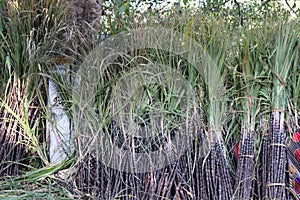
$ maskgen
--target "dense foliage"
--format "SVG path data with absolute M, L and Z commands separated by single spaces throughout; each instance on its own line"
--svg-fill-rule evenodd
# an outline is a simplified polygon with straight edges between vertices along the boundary
M 21 199 L 36 198 L 48 198 L 125 199 L 251 199 L 287 199 L 292 197 L 290 190 L 298 185 L 290 185 L 290 177 L 287 173 L 288 158 L 286 148 L 294 131 L 298 128 L 300 79 L 299 66 L 299 6 L 297 1 L 232 1 L 220 0 L 167 2 L 163 1 L 124 1 L 120 0 L 102 1 L 31 0 L 27 1 L 12 0 L 0 1 L 0 177 L 0 197 L 8 199 L 17 197 Z M 72 100 L 72 83 L 67 79 L 52 73 L 55 65 L 63 65 L 73 73 L 88 54 L 103 41 L 103 37 L 113 36 L 121 32 L 140 27 L 167 28 L 181 33 L 198 42 L 214 62 L 224 82 L 221 109 L 211 109 L 215 96 L 208 96 L 208 91 L 214 87 L 206 83 L 208 78 L 215 81 L 214 77 L 202 77 L 191 63 L 177 55 L 158 49 L 144 49 L 119 56 L 114 63 L 108 66 L 98 85 L 98 90 L 95 96 L 95 109 L 100 122 L 100 134 L 110 134 L 112 141 L 123 147 L 128 136 L 121 127 L 128 122 L 113 121 L 114 109 L 118 102 L 112 101 L 111 92 L 124 73 L 133 69 L 140 64 L 145 65 L 158 64 L 169 65 L 187 80 L 195 92 L 196 99 L 193 128 L 188 130 L 197 136 L 191 141 L 191 147 L 178 160 L 163 168 L 153 172 L 146 173 L 122 172 L 102 164 L 97 145 L 100 137 L 92 133 L 88 140 L 83 137 L 75 137 L 76 150 L 67 160 L 57 165 L 52 165 L 49 157 L 46 133 L 46 120 L 50 121 L 51 113 L 47 107 L 47 90 L 49 78 L 55 83 L 62 98 L 66 111 L 73 122 L 77 136 L 84 134 L 75 128 L 83 119 L 73 119 L 72 106 L 77 104 Z M 169 131 L 165 134 L 151 140 L 152 150 L 176 133 L 181 122 L 180 100 L 171 91 L 157 85 L 146 85 L 145 91 L 135 103 L 137 115 L 143 119 L 137 122 L 145 125 L 149 119 L 147 115 L 153 98 L 161 105 L 157 112 L 167 111 L 167 120 L 163 124 Z M 218 122 L 223 126 L 211 129 Z M 141 151 L 146 150 L 136 148 L 131 151 Z M 93 10 L 90 16 L 88 10 Z

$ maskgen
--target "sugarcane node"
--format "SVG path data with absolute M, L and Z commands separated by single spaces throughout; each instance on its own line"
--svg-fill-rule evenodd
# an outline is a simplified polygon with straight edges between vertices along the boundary
M 243 154 L 245 155 L 239 155 L 239 157 L 243 157 L 254 158 L 254 155 L 249 155 Z
M 284 186 L 285 188 L 286 184 L 284 183 L 270 183 L 266 185 L 267 187 L 280 186 Z
M 277 108 L 273 108 L 272 107 L 271 112 L 276 112 L 276 111 L 285 113 L 285 110 L 283 109 Z
M 286 145 L 285 144 L 275 143 L 271 143 L 270 146 L 277 146 L 286 147 Z
M 210 128 L 210 132 L 216 132 L 220 131 L 223 132 L 223 129 L 216 129 L 212 128 L 211 130 Z
M 256 96 L 253 96 L 247 95 L 243 98 L 248 99 L 260 99 Z
M 236 114 L 238 112 L 235 110 L 231 110 L 230 113 L 232 114 Z
M 282 86 L 284 87 L 288 84 L 284 83 L 280 83 L 278 84 L 274 84 L 274 86 Z

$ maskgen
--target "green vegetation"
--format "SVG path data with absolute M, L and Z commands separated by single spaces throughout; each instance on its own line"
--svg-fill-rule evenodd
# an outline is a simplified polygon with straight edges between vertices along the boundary
M 130 1 L 113 0 L 104 3 L 102 16 L 85 20 L 84 8 L 80 17 L 72 14 L 73 5 L 67 0 L 30 0 L 26 1 L 10 0 L 0 1 L 0 192 L 0 199 L 188 199 L 287 199 L 291 196 L 287 165 L 286 147 L 293 132 L 298 128 L 299 98 L 299 30 L 297 5 L 268 1 L 250 1 L 242 3 L 222 1 L 207 1 L 202 5 L 193 5 L 191 1 L 184 1 L 167 6 L 162 2 L 154 3 L 141 1 L 136 5 Z M 112 63 L 104 67 L 97 86 L 97 91 L 91 99 L 97 115 L 97 124 L 92 118 L 75 118 L 72 108 L 78 105 L 84 115 L 83 105 L 88 102 L 73 102 L 73 84 L 66 78 L 51 72 L 55 65 L 64 65 L 74 73 L 89 53 L 101 43 L 100 34 L 113 36 L 121 32 L 142 27 L 167 28 L 181 33 L 198 42 L 211 60 L 189 54 L 194 63 L 210 66 L 213 62 L 217 71 L 205 71 L 206 76 L 201 75 L 195 66 L 179 55 L 162 49 L 141 49 L 117 55 Z M 113 169 L 103 164 L 101 138 L 106 134 L 118 148 L 126 148 L 137 153 L 154 151 L 174 137 L 180 131 L 194 136 L 190 141 L 190 146 L 179 159 L 156 171 L 143 173 L 128 173 Z M 65 110 L 74 123 L 76 150 L 72 156 L 58 165 L 52 165 L 49 160 L 48 146 L 46 132 L 46 120 L 51 118 L 47 103 L 48 79 L 54 80 L 64 102 Z M 129 85 L 126 81 L 147 73 L 141 69 L 159 64 L 167 66 L 186 81 L 194 92 L 190 110 L 183 110 L 182 106 L 188 103 L 188 89 L 176 85 L 174 74 L 157 76 L 163 74 L 160 70 L 147 74 L 157 78 L 158 84 L 143 84 L 142 92 L 135 94 L 132 104 L 124 104 L 128 98 L 125 86 Z M 125 131 L 131 121 L 142 127 L 151 126 L 152 130 L 161 134 L 150 136 L 148 141 L 131 137 Z M 79 129 L 83 119 L 91 123 L 84 129 Z M 152 116 L 165 116 L 153 123 Z M 142 10 L 143 6 L 149 6 L 154 9 Z M 221 87 L 222 93 L 211 92 Z M 131 114 L 119 112 L 124 108 Z M 124 170 L 121 162 L 117 169 Z M 78 94 L 81 101 L 85 94 Z M 187 124 L 186 130 L 180 130 Z M 161 86 L 167 83 L 168 87 Z

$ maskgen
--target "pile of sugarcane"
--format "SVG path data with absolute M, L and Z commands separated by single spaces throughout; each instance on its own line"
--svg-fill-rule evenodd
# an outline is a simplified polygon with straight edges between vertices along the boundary
M 286 147 L 290 134 L 297 125 L 300 84 L 299 79 L 299 47 L 298 40 L 299 28 L 292 22 L 267 20 L 254 26 L 237 29 L 223 20 L 210 18 L 200 15 L 190 23 L 176 24 L 172 27 L 172 21 L 165 24 L 171 28 L 187 34 L 194 40 L 201 44 L 204 50 L 214 63 L 217 71 L 209 71 L 206 77 L 201 77 L 190 63 L 176 55 L 155 49 L 148 49 L 129 53 L 107 68 L 100 79 L 95 100 L 95 116 L 99 117 L 100 131 L 87 136 L 77 129 L 75 141 L 77 147 L 74 153 L 75 163 L 70 166 L 69 174 L 61 180 L 71 193 L 87 199 L 174 199 L 178 200 L 193 199 L 290 199 Z M 140 122 L 139 126 L 147 126 L 147 110 L 152 102 L 161 103 L 168 112 L 167 118 L 162 125 L 168 134 L 158 134 L 150 140 L 130 137 L 122 128 L 127 122 L 122 121 L 114 122 L 115 113 L 114 104 L 110 98 L 123 69 L 128 72 L 138 62 L 143 65 L 160 62 L 165 65 L 170 65 L 188 80 L 195 92 L 196 100 L 193 122 L 184 134 L 194 135 L 188 140 L 189 145 L 181 156 L 159 169 L 143 173 L 127 170 L 126 162 L 119 170 L 109 166 L 103 160 L 103 152 L 99 152 L 102 134 L 108 135 L 114 144 L 129 151 L 144 152 L 150 154 L 167 143 L 168 139 L 174 137 L 179 130 L 175 115 L 180 116 L 180 103 L 170 101 L 171 92 L 153 86 L 143 102 L 136 102 L 143 114 L 140 121 L 134 119 L 132 123 Z M 27 41 L 46 41 L 33 34 L 31 40 L 24 40 L 22 44 L 14 43 L 10 46 L 1 47 L 0 51 L 5 57 L 1 56 L 1 62 L 9 76 L 0 75 L 0 79 L 8 83 L 0 89 L 0 176 L 19 174 L 20 170 L 37 162 L 42 165 L 49 164 L 45 155 L 41 150 L 42 145 L 40 140 L 45 130 L 40 131 L 37 127 L 45 128 L 38 123 L 45 117 L 41 115 L 40 105 L 45 103 L 45 98 L 36 98 L 44 95 L 43 86 L 32 84 L 31 75 L 40 72 L 39 60 L 29 60 L 42 54 L 30 54 L 27 58 L 14 56 L 11 60 L 12 53 L 20 52 L 24 54 L 35 45 L 26 48 Z M 223 93 L 208 93 L 219 88 L 222 79 Z M 59 79 L 58 85 L 71 86 L 63 79 Z M 43 161 L 29 160 L 32 153 Z M 139 149 L 130 148 L 139 144 Z M 7 26 L 5 35 L 11 30 Z M 28 66 L 35 69 L 26 71 Z M 41 84 L 39 77 L 35 83 Z M 75 122 L 82 123 L 78 118 Z M 21 31 L 19 26 L 15 31 Z M 34 90 L 32 85 L 40 90 Z M 66 105 L 70 106 L 71 99 Z M 9 65 L 8 60 L 14 64 Z
M 241 42 L 230 46 L 219 26 L 214 29 L 204 29 L 199 38 L 195 37 L 205 48 L 217 65 L 225 78 L 226 91 L 224 95 L 229 99 L 224 112 L 220 110 L 207 110 L 209 103 L 215 103 L 209 99 L 200 99 L 201 109 L 205 117 L 198 120 L 197 139 L 191 142 L 192 147 L 186 150 L 185 154 L 176 161 L 162 169 L 149 173 L 142 174 L 117 171 L 97 162 L 97 154 L 90 153 L 87 157 L 80 156 L 81 160 L 72 176 L 80 190 L 85 191 L 87 195 L 95 195 L 100 198 L 145 199 L 159 199 L 163 198 L 172 199 L 272 199 L 276 198 L 283 199 L 290 198 L 287 168 L 286 144 L 288 133 L 292 128 L 288 126 L 285 116 L 287 106 L 292 106 L 289 100 L 295 92 L 289 84 L 298 84 L 294 76 L 289 76 L 297 70 L 299 49 L 296 26 L 292 23 L 266 21 L 265 24 L 252 29 L 245 29 L 232 35 L 228 32 L 228 37 L 238 37 Z M 201 88 L 204 92 L 214 87 L 208 85 Z M 229 47 L 238 52 L 237 54 L 227 53 Z M 189 78 L 189 73 L 187 69 L 184 74 Z M 221 122 L 222 127 L 218 127 L 217 122 Z M 204 81 L 196 78 L 195 81 Z M 297 119 L 292 117 L 291 122 Z

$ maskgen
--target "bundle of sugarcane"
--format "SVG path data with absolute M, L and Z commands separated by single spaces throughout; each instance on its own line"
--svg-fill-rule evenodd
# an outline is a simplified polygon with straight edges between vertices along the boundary
M 290 175 L 290 180 L 289 178 L 290 185 L 289 185 L 291 193 L 298 199 L 300 198 L 300 164 L 299 166 L 300 160 L 300 131 L 298 128 L 294 133 L 292 138 L 289 144 L 287 151 L 289 171 Z
M 173 183 L 174 192 L 170 198 L 175 199 L 207 199 L 207 189 L 208 187 L 204 180 L 205 179 L 205 175 L 203 167 L 204 163 L 204 156 L 208 155 L 208 142 L 207 138 L 205 134 L 203 121 L 202 110 L 199 108 L 195 108 L 193 115 L 193 125 L 191 125 L 189 135 L 194 135 L 190 139 L 189 143 L 190 145 L 186 150 L 186 152 L 182 155 L 178 161 L 177 171 L 174 175 L 175 179 Z
M 286 199 L 286 175 L 285 171 L 286 167 L 286 150 L 285 141 L 286 137 L 285 130 L 285 113 L 287 101 L 286 81 L 292 67 L 295 63 L 295 59 L 298 54 L 295 50 L 297 46 L 297 29 L 294 24 L 282 22 L 279 22 L 273 27 L 274 31 L 274 44 L 275 52 L 270 52 L 270 69 L 273 73 L 273 78 L 272 107 L 270 121 L 270 128 L 269 163 L 268 167 L 267 190 L 266 197 L 272 199 L 277 198 L 282 199 Z
M 76 170 L 71 179 L 74 179 L 80 190 L 86 194 L 84 195 L 91 195 L 101 199 L 121 198 L 126 199 L 136 198 L 139 199 L 157 199 L 164 197 L 173 198 L 175 194 L 174 189 L 175 185 L 178 180 L 176 180 L 176 174 L 180 173 L 179 168 L 179 161 L 174 162 L 163 168 L 151 172 L 137 173 L 134 171 L 129 169 L 129 163 L 121 164 L 120 160 L 120 166 L 111 167 L 107 165 L 101 160 L 95 156 L 95 152 L 88 152 L 74 169 Z M 120 148 L 126 148 L 126 150 L 134 152 L 142 150 L 151 152 L 156 150 L 148 147 L 147 143 L 156 141 L 149 140 L 145 143 L 141 145 L 145 148 L 131 148 L 132 144 L 127 140 L 128 136 L 118 125 L 114 120 L 109 125 L 107 131 L 112 135 L 112 141 Z M 187 171 L 186 167 L 183 167 L 182 171 Z M 150 145 L 150 147 L 154 145 Z
M 3 92 L 1 102 L 0 113 L 1 129 L 0 133 L 1 137 L 0 143 L 1 147 L 1 176 L 3 173 L 13 175 L 19 171 L 19 165 L 22 160 L 22 165 L 29 164 L 39 165 L 48 163 L 45 151 L 46 148 L 41 146 L 40 142 L 45 140 L 45 130 L 37 130 L 40 128 L 45 128 L 43 124 L 45 117 L 41 115 L 45 105 L 46 92 L 43 78 L 41 78 L 41 73 L 43 73 L 46 65 L 50 63 L 53 50 L 57 40 L 66 29 L 64 20 L 65 7 L 62 0 L 56 0 L 52 1 L 46 0 L 38 1 L 34 0 L 24 1 L 2 1 L 0 5 L 0 24 L 1 28 L 0 37 L 0 63 L 1 67 L 0 82 L 0 88 Z M 59 48 L 56 52 L 60 52 Z
M 214 115 L 210 115 L 209 126 L 209 134 L 207 135 L 209 144 L 208 152 L 203 161 L 201 173 L 202 177 L 198 177 L 206 182 L 202 184 L 203 191 L 201 191 L 201 197 L 204 197 L 208 199 L 229 199 L 234 195 L 233 189 L 234 185 L 233 179 L 231 173 L 231 168 L 229 159 L 228 159 L 223 139 L 223 129 L 220 120 L 219 109 L 223 106 L 215 105 L 221 102 L 215 101 L 217 102 L 211 101 L 210 113 L 214 113 Z
M 21 161 L 24 155 L 25 149 L 23 140 L 25 135 L 17 119 L 18 118 L 24 118 L 23 105 L 24 97 L 24 93 L 26 90 L 25 86 L 20 85 L 20 80 L 19 82 L 15 75 L 14 75 L 10 81 L 10 84 L 8 84 L 10 90 L 7 95 L 7 99 L 1 101 L 0 114 L 1 118 L 0 129 L 0 140 L 1 144 L 0 149 L 0 157 L 1 161 L 0 166 L 0 176 L 7 175 L 17 175 L 19 171 L 21 165 Z M 5 108 L 4 104 L 11 109 L 9 110 Z
M 194 172 L 195 164 L 197 169 L 202 170 L 202 162 L 198 162 L 199 156 L 204 154 L 206 142 L 203 129 L 197 127 L 189 129 L 192 131 L 198 131 L 197 135 L 200 137 L 196 139 L 193 137 L 191 138 L 193 145 L 186 150 L 185 154 L 180 157 L 175 161 L 161 169 L 158 169 L 152 172 L 139 173 L 121 168 L 120 170 L 111 168 L 110 166 L 107 166 L 95 156 L 91 153 L 86 154 L 83 161 L 78 162 L 77 166 L 74 167 L 75 171 L 72 175 L 71 180 L 75 180 L 76 186 L 87 195 L 92 195 L 101 199 L 105 199 L 122 197 L 125 199 L 135 198 L 140 199 L 159 199 L 163 197 L 171 199 L 177 198 L 182 199 L 189 199 L 194 198 L 195 192 L 199 195 L 204 191 L 198 188 L 196 184 L 204 184 L 202 180 L 197 176 L 194 176 Z M 114 135 L 113 139 L 119 147 L 124 149 L 126 141 L 126 134 L 123 133 L 121 128 L 118 127 L 116 122 L 112 121 L 109 126 L 109 132 Z M 130 152 L 141 149 L 130 149 L 128 144 L 127 147 Z M 141 150 L 155 151 L 154 150 L 145 148 Z M 191 179 L 194 179 L 194 184 L 191 183 Z M 199 117 L 199 112 L 195 114 Z M 193 187 L 197 191 L 192 191 Z M 200 129 L 203 131 L 201 131 L 202 135 L 200 135 Z M 195 133 L 187 133 L 191 135 Z M 201 116 L 199 121 L 202 121 Z
M 244 91 L 242 93 L 243 97 L 239 97 L 242 101 L 241 105 L 243 109 L 241 119 L 242 119 L 241 126 L 241 137 L 238 148 L 238 157 L 237 176 L 235 186 L 235 197 L 238 199 L 247 199 L 251 198 L 252 194 L 252 184 L 254 172 L 254 126 L 256 111 L 256 99 L 255 88 L 253 79 L 255 80 L 251 64 L 251 56 L 249 52 L 249 43 L 250 42 L 246 41 L 241 53 L 243 58 L 242 60 L 241 67 L 240 77 L 241 85 L 245 85 Z
M 202 199 L 228 199 L 232 198 L 233 194 L 233 179 L 231 175 L 230 168 L 227 157 L 226 157 L 224 148 L 224 144 L 220 142 L 216 142 L 210 147 L 210 151 L 206 158 L 204 158 L 202 165 L 203 171 L 199 170 L 202 176 L 199 182 L 201 181 L 203 182 L 200 188 L 202 190 L 198 191 L 200 193 L 199 197 Z
M 110 168 L 99 162 L 91 155 L 88 155 L 87 159 L 76 166 L 75 170 L 69 180 L 73 180 L 76 182 L 68 182 L 73 188 L 73 192 L 76 193 L 75 188 L 79 189 L 81 195 L 87 198 L 91 196 L 101 199 L 108 199 L 115 198 L 130 199 L 134 198 L 141 199 L 161 199 L 162 197 L 172 199 L 176 198 L 187 199 L 194 198 L 188 182 L 189 176 L 188 169 L 186 165 L 186 160 L 183 158 L 176 162 L 170 164 L 162 169 L 147 173 L 139 173 L 123 172 Z
M 208 199 L 207 189 L 208 185 L 204 182 L 205 176 L 205 172 L 203 168 L 204 160 L 204 156 L 209 154 L 208 153 L 208 141 L 205 132 L 203 117 L 201 109 L 199 111 L 199 115 L 195 115 L 196 122 L 195 139 L 192 144 L 191 150 L 189 154 L 191 158 L 193 164 L 192 169 L 189 170 L 192 172 L 191 181 L 191 185 L 194 197 L 197 199 Z
M 288 111 L 289 117 L 288 115 L 287 126 L 288 130 L 291 135 L 288 135 L 292 138 L 286 143 L 288 144 L 287 153 L 288 161 L 289 177 L 288 181 L 289 185 L 289 189 L 291 193 L 296 199 L 300 199 L 300 169 L 299 165 L 300 161 L 300 152 L 299 147 L 300 135 L 300 131 L 299 127 L 300 123 L 299 116 L 299 106 L 300 82 L 299 63 L 296 62 L 292 67 L 291 72 L 289 76 L 288 85 L 289 96 Z M 299 42 L 295 50 L 298 54 L 295 56 L 295 60 L 299 60 L 299 53 L 300 51 Z
M 273 50 L 271 39 L 272 39 L 272 29 L 269 29 L 265 24 L 269 22 L 266 20 L 261 27 L 257 27 L 245 30 L 240 34 L 242 42 L 237 52 L 240 52 L 239 56 L 237 66 L 234 70 L 236 71 L 233 76 L 237 77 L 235 87 L 239 94 L 236 98 L 238 104 L 235 106 L 241 110 L 240 115 L 241 140 L 238 147 L 235 149 L 241 149 L 245 148 L 250 154 L 244 158 L 238 158 L 238 160 L 245 168 L 238 164 L 236 186 L 238 195 L 239 191 L 242 196 L 239 196 L 238 199 L 247 199 L 255 197 L 264 198 L 266 185 L 268 169 L 267 167 L 268 151 L 268 145 L 269 141 L 268 136 L 268 125 L 267 121 L 270 104 L 269 89 L 271 86 L 270 75 L 271 73 L 267 66 L 267 62 L 268 52 Z M 247 184 L 252 189 L 251 193 L 247 187 L 239 188 L 239 185 L 243 187 L 243 183 Z M 244 148 L 242 145 L 244 142 Z
M 0 166 L 0 176 L 7 175 L 17 175 L 22 167 L 23 169 L 26 164 L 24 157 L 25 157 L 26 153 L 31 146 L 30 142 L 33 142 L 29 132 L 32 127 L 37 124 L 36 122 L 39 116 L 39 108 L 36 103 L 38 99 L 33 99 L 28 102 L 27 98 L 29 82 L 23 83 L 17 76 L 14 72 L 13 75 L 9 81 L 7 85 L 8 91 L 4 94 L 4 99 L 0 99 L 0 143 L 1 141 L 0 150 L 0 157 L 1 161 Z
M 228 44 L 228 39 L 225 35 L 230 36 L 223 32 L 230 27 L 228 27 L 220 22 L 216 22 L 212 19 L 212 26 L 215 29 L 209 29 L 203 34 L 203 38 L 201 40 L 211 59 L 211 62 L 207 62 L 204 66 L 204 79 L 208 93 L 206 102 L 208 103 L 207 107 L 202 107 L 206 109 L 207 117 L 206 115 L 208 130 L 207 136 L 209 144 L 208 152 L 203 161 L 203 171 L 201 172 L 203 177 L 198 177 L 206 181 L 202 197 L 207 197 L 207 199 L 230 199 L 233 194 L 233 179 L 231 175 L 231 171 L 230 162 L 227 155 L 223 139 L 224 114 L 226 111 L 224 97 L 225 95 L 224 90 L 224 86 L 222 81 L 226 74 L 225 62 L 227 57 L 226 56 Z M 206 34 L 209 38 L 205 38 Z
M 258 160 L 258 153 L 255 149 L 256 145 L 260 143 L 259 136 L 260 131 L 258 130 L 259 126 L 257 126 L 257 119 L 262 118 L 268 106 L 268 101 L 264 90 L 270 86 L 269 79 L 270 73 L 268 69 L 264 66 L 260 59 L 268 49 L 268 45 L 265 44 L 265 38 L 269 36 L 264 29 L 259 31 L 255 29 L 251 30 L 245 31 L 245 36 L 243 39 L 243 44 L 240 52 L 241 56 L 238 70 L 239 84 L 235 85 L 243 86 L 243 90 L 239 92 L 241 97 L 239 97 L 242 110 L 241 113 L 241 139 L 239 143 L 239 149 L 237 173 L 236 186 L 236 193 L 237 199 L 249 199 L 254 197 L 255 193 L 253 186 L 257 188 L 259 184 L 257 179 L 255 177 L 255 171 L 259 172 L 260 170 Z M 261 195 L 260 193 L 255 195 Z

